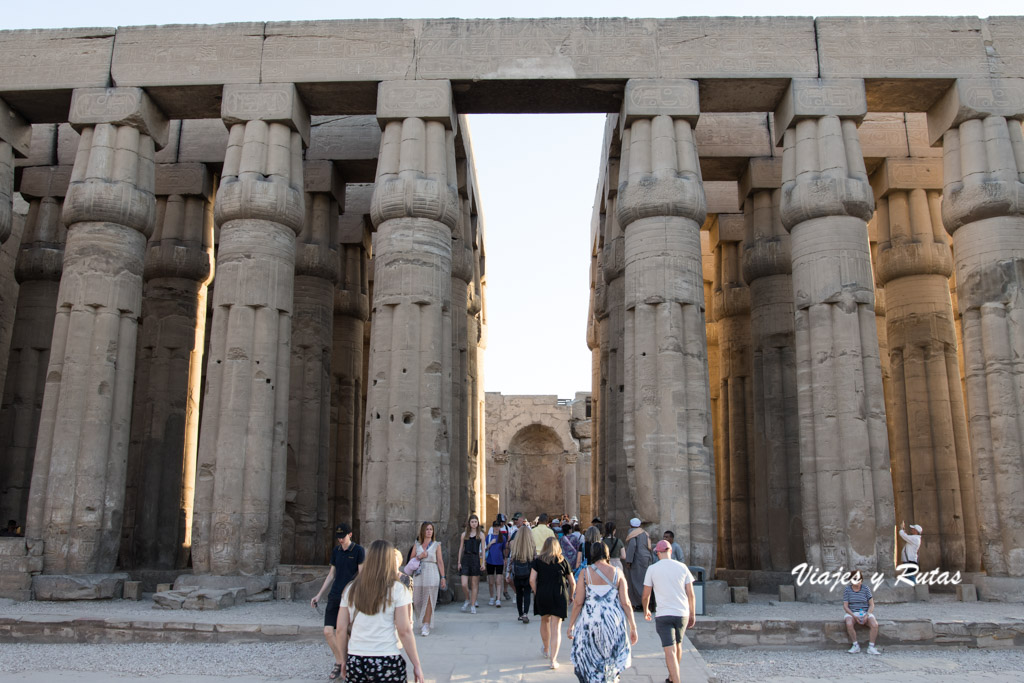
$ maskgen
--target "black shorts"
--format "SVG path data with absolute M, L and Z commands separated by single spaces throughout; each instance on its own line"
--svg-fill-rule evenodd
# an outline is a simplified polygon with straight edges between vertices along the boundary
M 655 620 L 656 624 L 656 630 L 660 638 L 663 647 L 670 647 L 683 642 L 685 631 L 685 623 L 683 617 L 675 616 L 657 616 Z
M 458 573 L 462 576 L 477 577 L 484 575 L 484 572 L 480 565 L 480 560 L 478 556 L 468 555 L 461 558 L 461 567 Z
M 504 568 L 504 564 L 494 564 L 486 563 L 486 572 L 488 576 L 495 575 L 502 575 Z
M 341 595 L 337 596 L 330 594 L 328 598 L 324 616 L 324 626 L 327 627 L 336 628 L 338 616 L 340 608 L 340 603 Z
M 348 654 L 346 660 L 346 683 L 405 683 L 407 679 L 406 662 L 401 655 L 374 657 Z

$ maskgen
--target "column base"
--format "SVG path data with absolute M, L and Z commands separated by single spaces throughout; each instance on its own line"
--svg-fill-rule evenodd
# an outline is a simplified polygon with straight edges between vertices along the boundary
M 117 599 L 123 598 L 124 584 L 131 579 L 127 573 L 110 573 L 108 574 L 42 574 L 32 577 L 32 589 L 35 600 L 62 601 Z
M 20 537 L 1 537 L 0 542 L 0 598 L 26 601 L 32 599 L 32 583 L 34 575 L 41 573 L 43 566 L 42 541 L 33 541 Z
M 977 590 L 977 596 L 979 600 L 1019 603 L 1024 603 L 1024 577 L 1006 577 L 986 576 L 978 574 L 972 579 Z

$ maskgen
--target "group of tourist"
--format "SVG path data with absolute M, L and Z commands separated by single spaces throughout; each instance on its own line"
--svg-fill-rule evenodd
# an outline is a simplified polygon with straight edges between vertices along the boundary
M 670 680 L 678 683 L 684 630 L 694 623 L 692 576 L 681 560 L 681 548 L 664 538 L 653 549 L 638 519 L 631 520 L 632 530 L 625 543 L 615 536 L 615 524 L 595 519 L 584 534 L 575 519 L 560 521 L 554 530 L 543 513 L 532 528 L 520 512 L 510 522 L 500 514 L 485 533 L 476 514 L 470 516 L 459 538 L 457 567 L 465 599 L 461 610 L 476 614 L 480 576 L 487 576 L 491 605 L 500 608 L 508 583 L 514 588 L 519 620 L 527 625 L 532 599 L 534 616 L 540 618 L 541 651 L 552 669 L 558 669 L 562 621 L 569 618 L 567 637 L 572 640 L 571 659 L 578 680 L 588 683 L 615 680 L 630 665 L 631 647 L 638 641 L 634 610 L 641 610 L 649 621 L 652 594 L 658 606 L 656 625 L 665 653 Z M 447 589 L 443 553 L 432 523 L 424 521 L 406 556 L 384 539 L 372 542 L 367 550 L 352 541 L 352 529 L 346 524 L 338 524 L 329 573 L 310 605 L 317 609 L 327 594 L 323 633 L 336 661 L 328 679 L 349 681 L 407 681 L 407 664 L 399 649 L 404 647 L 416 681 L 424 681 L 414 636 L 414 620 L 419 622 L 421 636 L 430 635 L 439 590 Z

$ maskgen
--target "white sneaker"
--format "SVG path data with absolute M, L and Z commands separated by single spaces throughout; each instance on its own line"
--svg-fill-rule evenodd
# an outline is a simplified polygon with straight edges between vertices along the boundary
M 848 653 L 854 654 L 859 653 L 860 653 L 861 649 L 859 643 L 860 642 L 856 642 L 849 648 Z
M 495 606 L 496 608 L 500 608 L 501 606 L 501 600 L 499 599 L 495 601 Z
M 869 644 L 867 648 L 867 653 L 871 655 L 880 655 L 881 651 L 876 648 L 873 644 Z
M 425 637 L 429 635 L 429 628 L 427 624 L 423 624 L 422 628 L 421 629 L 421 635 Z
M 468 600 L 465 600 L 461 608 L 462 613 L 463 612 L 467 612 L 469 608 L 470 604 Z
M 473 614 L 477 614 L 477 609 L 475 605 L 470 608 L 470 613 Z
M 491 597 L 489 601 L 489 605 L 494 607 L 495 603 L 495 598 L 493 597 Z

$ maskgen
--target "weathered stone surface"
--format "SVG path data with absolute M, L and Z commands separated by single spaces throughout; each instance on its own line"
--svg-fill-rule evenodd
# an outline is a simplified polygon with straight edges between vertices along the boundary
M 221 109 L 221 117 L 229 130 L 235 125 L 255 121 L 282 124 L 299 133 L 305 146 L 309 144 L 310 136 L 310 121 L 306 106 L 292 83 L 262 83 L 260 84 L 229 84 L 224 87 Z
M 276 577 L 272 574 L 252 576 L 228 575 L 197 575 L 183 574 L 175 580 L 173 590 L 178 591 L 195 588 L 226 590 L 233 588 L 243 588 L 250 595 L 254 595 L 263 591 L 273 589 Z
M 142 583 L 138 581 L 129 581 L 124 581 L 123 595 L 123 599 L 128 600 L 137 601 L 141 599 L 142 587 Z
M 978 600 L 978 596 L 976 586 L 972 584 L 958 584 L 956 588 L 957 601 L 968 602 L 974 602 Z
M 929 140 L 934 146 L 947 131 L 973 119 L 981 119 L 992 116 L 1019 120 L 1024 118 L 1024 78 L 1007 79 L 959 78 L 928 111 L 928 128 Z
M 290 601 L 293 599 L 294 591 L 294 584 L 286 581 L 278 581 L 274 595 L 276 599 Z
M 731 597 L 731 601 L 734 603 L 747 603 L 749 600 L 747 587 L 738 586 L 730 587 Z
M 863 81 L 855 79 L 831 79 L 809 78 L 807 79 L 793 79 L 774 113 L 775 129 L 775 143 L 780 144 L 787 129 L 799 122 L 825 116 L 837 116 L 847 120 L 860 122 L 867 113 L 867 105 Z
M 979 576 L 974 579 L 978 600 L 1020 603 L 1024 601 L 1024 579 L 1017 577 Z
M 193 162 L 202 163 L 214 163 L 218 164 L 224 162 L 228 141 L 228 133 L 221 119 L 195 119 L 182 121 L 177 157 L 177 161 L 185 163 Z
M 392 81 L 383 81 L 378 88 L 377 109 L 377 119 L 382 128 L 390 121 L 399 121 L 412 116 L 426 121 L 434 121 L 442 123 L 450 130 L 456 129 L 456 116 L 450 81 Z
M 796 600 L 795 585 L 780 585 L 778 593 L 780 602 L 792 602 Z
M 23 117 L 9 107 L 7 103 L 0 99 L 0 140 L 10 145 L 18 157 L 27 157 L 30 153 L 32 130 L 32 126 L 27 123 Z
M 246 590 L 243 588 L 219 589 L 204 588 L 191 591 L 182 603 L 182 609 L 189 610 L 217 610 L 232 607 L 245 601 Z
M 626 83 L 622 110 L 619 120 L 623 130 L 629 127 L 638 119 L 666 115 L 676 119 L 687 120 L 692 127 L 698 122 L 700 112 L 698 84 L 695 80 L 679 79 L 631 79 Z
M 74 600 L 119 599 L 123 596 L 124 583 L 129 580 L 128 574 L 85 574 L 67 575 L 43 574 L 32 577 L 32 589 L 37 600 Z
M 731 602 L 731 593 L 727 582 L 719 580 L 705 581 L 704 588 L 704 598 L 706 606 L 711 606 L 725 604 Z
M 78 88 L 73 93 L 68 122 L 80 133 L 84 128 L 104 124 L 119 126 L 129 126 L 150 137 L 159 149 L 167 145 L 169 130 L 169 122 L 165 115 L 141 88 L 118 88 Z

